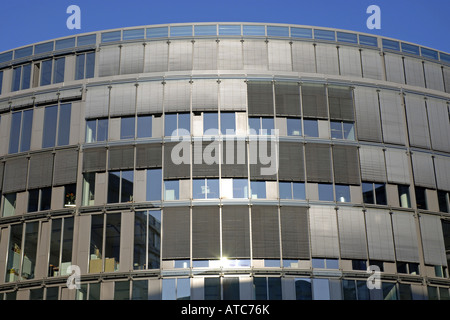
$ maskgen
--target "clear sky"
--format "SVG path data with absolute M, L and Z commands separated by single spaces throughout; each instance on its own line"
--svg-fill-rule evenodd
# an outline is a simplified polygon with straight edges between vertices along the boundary
M 63 0 L 0 0 L 0 52 L 33 43 L 76 34 L 115 28 L 166 23 L 195 22 L 252 22 L 297 24 L 344 29 L 390 37 L 419 44 L 450 53 L 450 0 L 308 0 L 181 0 Z M 369 16 L 366 12 L 367 7 L 373 4 L 381 7 L 381 30 L 369 30 L 366 25 L 366 21 Z M 81 30 L 69 30 L 66 26 L 66 21 L 69 16 L 66 12 L 68 5 L 78 5 L 81 10 Z

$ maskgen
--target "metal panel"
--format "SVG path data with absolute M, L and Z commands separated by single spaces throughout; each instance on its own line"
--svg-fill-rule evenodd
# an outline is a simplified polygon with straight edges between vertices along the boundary
M 358 153 L 358 148 L 354 146 L 335 145 L 332 147 L 333 153 L 333 159 L 334 173 L 335 183 L 339 184 L 358 185 L 360 184 L 360 175 Z
M 384 142 L 396 144 L 405 145 L 406 139 L 405 128 L 403 124 L 405 123 L 404 119 L 405 119 L 404 111 L 402 103 L 402 97 L 399 92 L 392 91 L 386 90 L 381 90 L 379 93 L 380 104 L 382 124 Z
M 219 141 L 213 140 L 215 141 L 194 141 L 194 148 L 192 156 L 192 177 L 219 177 L 219 159 L 220 154 L 219 150 L 220 146 Z
M 338 50 L 339 50 L 339 58 L 340 74 L 344 76 L 362 77 L 361 59 L 361 55 L 359 49 L 355 47 L 340 46 Z
M 192 259 L 218 259 L 220 256 L 220 214 L 218 206 L 194 206 L 192 209 Z
M 174 142 L 164 144 L 164 178 L 190 178 L 190 164 L 185 162 L 177 163 L 173 161 L 179 157 L 181 159 L 187 159 L 190 163 L 190 151 L 191 143 L 183 141 L 182 143 Z M 185 153 L 185 151 L 189 153 L 187 156 Z M 172 152 L 174 153 L 172 156 Z
M 221 169 L 221 177 L 248 177 L 248 171 L 247 144 L 245 140 L 225 140 L 221 145 L 222 156 Z
M 248 81 L 247 85 L 248 99 L 248 116 L 273 116 L 274 111 L 273 102 L 273 87 L 271 81 Z
M 193 70 L 217 70 L 217 55 L 218 45 L 215 39 L 209 40 L 195 40 L 193 52 Z
M 282 251 L 283 259 L 310 259 L 309 227 L 308 222 L 308 209 L 305 207 L 294 207 L 282 206 L 280 209 L 281 231 Z
M 247 85 L 244 80 L 238 79 L 224 79 L 220 81 L 219 87 L 220 97 L 220 106 L 221 110 L 227 110 L 246 111 L 247 107 Z
M 98 55 L 99 57 L 98 71 L 99 77 L 112 76 L 119 74 L 120 58 L 120 46 L 104 46 L 100 48 Z
M 253 140 L 249 140 L 250 174 L 251 179 L 256 180 L 276 180 L 278 153 L 277 146 L 276 142 L 268 139 L 266 140 L 258 140 L 260 141 Z
M 83 152 L 83 172 L 99 172 L 106 171 L 106 148 L 96 148 L 94 149 L 85 149 Z
M 217 80 L 211 79 L 206 80 L 194 80 L 192 84 L 192 109 L 196 111 L 202 110 L 213 111 L 218 111 L 218 85 Z
M 405 83 L 405 79 L 403 67 L 403 60 L 401 56 L 396 54 L 385 53 L 384 57 L 385 59 L 386 76 L 386 80 L 398 83 L 403 84 Z
M 136 83 L 127 83 L 123 84 L 113 85 L 111 89 L 110 96 L 110 116 L 113 117 L 129 115 L 134 115 L 136 108 Z
M 189 207 L 165 207 L 163 211 L 162 224 L 163 225 L 162 232 L 162 259 L 190 259 L 190 212 Z
M 413 214 L 405 212 L 393 212 L 392 217 L 392 221 L 395 247 L 396 251 L 396 257 L 397 261 L 410 262 L 419 262 L 419 253 L 417 233 L 415 219 Z
M 339 246 L 337 222 L 335 209 L 333 207 L 323 206 L 311 206 L 309 210 L 309 220 L 311 236 L 311 248 L 313 257 L 326 258 L 339 258 Z
M 426 110 L 425 102 L 422 96 L 415 95 L 411 94 L 406 94 L 405 99 L 406 109 L 409 134 L 410 145 L 418 147 L 431 148 L 430 139 L 430 135 L 428 127 L 427 111 Z
M 109 170 L 119 170 L 134 169 L 134 146 L 121 146 L 119 147 L 111 147 L 109 150 Z
M 293 41 L 292 46 L 293 71 L 299 72 L 312 73 L 316 73 L 316 67 L 315 50 L 313 44 L 308 42 L 297 41 Z
M 330 146 L 321 144 L 309 143 L 305 145 L 306 162 L 306 170 L 307 180 L 310 182 L 319 182 L 330 183 L 333 181 L 332 176 L 331 157 Z
M 409 166 L 408 156 L 405 150 L 388 149 L 385 151 L 387 174 L 388 182 L 399 184 L 405 184 L 410 185 Z
M 222 256 L 229 258 L 250 258 L 250 234 L 249 211 L 248 206 L 242 206 L 228 205 L 222 207 Z
M 166 41 L 151 41 L 146 43 L 145 50 L 145 54 L 144 61 L 145 59 L 144 68 L 144 73 L 151 72 L 163 72 L 168 70 L 168 62 L 169 46 Z
M 55 153 L 54 165 L 54 169 L 53 184 L 55 186 L 76 183 L 77 179 L 78 157 L 78 150 L 74 149 L 67 150 L 60 150 Z
M 318 84 L 309 84 L 305 83 L 301 85 L 301 86 L 303 117 L 320 118 L 328 118 L 327 102 L 326 89 L 324 85 Z
M 144 45 L 141 43 L 136 43 L 132 44 L 128 44 L 122 45 L 120 59 L 120 74 L 129 74 L 142 73 L 144 66 Z
M 367 209 L 365 217 L 366 219 L 366 229 L 368 242 L 369 258 L 371 259 L 385 261 L 395 261 L 394 248 L 391 220 L 389 211 L 385 210 L 371 209 Z
M 30 162 L 28 182 L 28 189 L 47 187 L 52 185 L 53 174 L 53 153 L 44 153 L 30 156 Z
M 164 104 L 165 112 L 189 111 L 190 109 L 191 83 L 187 80 L 178 80 L 176 81 L 167 81 L 164 86 Z
M 108 117 L 109 107 L 109 102 L 110 88 L 107 86 L 104 85 L 100 86 L 87 87 L 86 94 L 86 98 L 85 119 L 91 119 L 104 117 Z
M 356 123 L 358 139 L 362 140 L 378 142 L 382 142 L 381 124 L 379 108 L 378 95 L 375 88 L 356 87 L 354 91 L 356 115 Z
M 426 61 L 424 63 L 424 68 L 426 84 L 426 87 L 432 89 L 441 91 L 445 91 L 443 74 L 442 71 L 442 67 L 438 64 Z
M 276 258 L 274 259 L 280 258 L 280 239 L 278 213 L 278 207 L 274 206 L 259 206 L 253 205 L 251 209 L 252 246 L 252 256 L 257 259 L 261 258 L 265 259 Z
M 185 71 L 192 70 L 193 43 L 189 40 L 175 40 L 170 42 L 169 47 L 169 71 Z
M 360 259 L 367 260 L 367 249 L 364 214 L 361 208 L 341 207 L 338 211 L 339 239 L 340 242 L 341 258 L 348 259 Z
M 28 166 L 28 159 L 25 157 L 19 157 L 21 158 L 16 158 L 6 161 L 5 164 L 3 186 L 3 193 L 8 193 L 13 192 L 22 191 L 26 189 L 27 178 Z
M 330 119 L 333 120 L 354 121 L 353 95 L 353 91 L 351 87 L 335 86 L 328 86 L 328 97 L 329 103 Z
M 321 44 L 317 44 L 316 49 L 317 73 L 320 73 L 334 75 L 339 75 L 339 71 L 338 54 L 337 48 L 335 45 Z
M 218 50 L 218 61 L 217 65 L 219 70 L 243 70 L 243 45 L 241 40 L 226 39 L 221 39 L 219 43 Z
M 432 98 L 428 98 L 426 102 L 427 106 L 429 126 L 430 130 L 431 138 L 431 144 L 433 149 L 439 151 L 450 152 L 450 127 L 449 114 L 446 101 L 444 100 Z
M 362 49 L 361 51 L 362 71 L 363 77 L 366 78 L 378 80 L 384 80 L 384 73 L 383 68 L 382 57 L 379 51 L 372 50 L 366 49 Z
M 280 181 L 304 181 L 305 179 L 304 167 L 303 144 L 296 142 L 279 142 L 279 164 L 278 177 Z
M 422 241 L 425 264 L 436 266 L 447 266 L 447 262 L 446 253 L 443 234 L 442 225 L 440 217 L 436 216 L 426 215 L 420 215 L 420 226 Z
M 404 57 L 404 64 L 406 79 L 406 84 L 416 86 L 425 87 L 425 80 L 423 66 L 422 61 L 415 58 Z
M 434 158 L 435 170 L 437 186 L 438 189 L 443 190 L 450 191 L 450 157 L 436 156 Z
M 435 189 L 436 185 L 433 162 L 432 156 L 430 154 L 417 152 L 412 152 L 412 161 L 414 177 L 414 182 L 416 186 L 420 186 L 428 188 Z
M 386 180 L 386 168 L 384 158 L 384 154 L 383 149 L 374 147 L 361 146 L 359 150 L 359 157 L 361 164 L 361 177 L 362 181 L 385 182 Z
M 268 43 L 269 70 L 278 71 L 292 71 L 291 46 L 288 41 L 270 40 Z
M 137 88 L 136 107 L 138 115 L 149 114 L 162 113 L 163 109 L 163 93 L 164 85 L 159 81 L 151 81 L 149 82 L 139 82 Z
M 268 70 L 268 51 L 266 42 L 263 40 L 244 40 L 243 45 L 243 54 L 244 70 Z
M 136 169 L 151 168 L 162 168 L 162 143 L 153 143 L 151 144 L 140 144 L 136 145 Z
M 301 117 L 300 94 L 300 89 L 298 83 L 294 82 L 275 82 L 275 97 L 276 115 L 285 116 L 294 116 Z

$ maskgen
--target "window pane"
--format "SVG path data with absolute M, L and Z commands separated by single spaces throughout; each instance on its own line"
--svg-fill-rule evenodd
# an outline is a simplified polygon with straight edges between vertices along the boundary
M 355 135 L 354 124 L 352 123 L 348 123 L 344 122 L 343 125 L 343 131 L 344 129 L 343 135 L 344 139 L 349 140 L 355 140 Z
M 179 198 L 179 181 L 177 180 L 167 180 L 169 181 L 164 181 L 164 199 L 167 200 L 178 200 Z
M 12 216 L 15 214 L 16 200 L 16 193 L 12 193 L 10 194 L 6 194 L 4 195 L 3 208 L 3 212 L 2 216 L 5 217 Z
M 23 253 L 22 270 L 21 276 L 22 280 L 34 279 L 35 275 L 35 271 L 37 251 L 38 234 L 39 226 L 39 222 L 34 222 L 32 223 L 27 223 L 25 229 L 26 234 L 25 235 L 25 239 L 23 249 Z
M 325 268 L 325 259 L 313 258 L 312 261 L 312 268 Z
M 114 284 L 114 300 L 129 300 L 130 288 L 130 282 L 128 281 L 116 281 Z
M 100 300 L 100 290 L 101 288 L 100 283 L 92 283 L 90 284 L 89 285 L 89 300 Z
M 147 201 L 160 200 L 161 200 L 161 194 L 162 174 L 162 170 L 160 169 L 148 169 L 147 172 L 147 178 L 146 199 Z
M 375 190 L 376 204 L 381 205 L 387 205 L 387 203 L 386 188 L 384 184 L 375 184 Z
M 121 202 L 132 202 L 133 200 L 133 189 L 134 175 L 134 171 L 132 170 L 128 170 L 126 171 L 122 171 L 121 188 Z
M 165 136 L 170 136 L 177 135 L 177 114 L 165 114 Z
M 59 262 L 59 256 L 61 240 L 62 228 L 62 219 L 52 219 L 52 225 L 50 241 L 50 252 L 49 257 L 48 276 L 51 277 L 60 275 L 59 270 L 60 265 Z
M 71 112 L 71 104 L 61 104 L 60 107 L 59 121 L 58 128 L 58 146 L 62 146 L 70 144 L 69 143 L 70 132 Z
M 291 27 L 291 37 L 306 38 L 311 39 L 312 37 L 312 29 L 305 28 L 301 28 Z
M 384 300 L 397 300 L 397 292 L 396 287 L 394 283 L 389 283 L 383 282 L 382 285 L 383 296 Z
M 177 280 L 173 278 L 167 279 L 169 278 L 166 278 L 162 280 L 162 300 L 175 300 L 176 298 L 176 291 L 175 280 Z
M 262 118 L 262 129 L 260 133 L 262 135 L 269 135 L 273 134 L 274 126 L 274 119 L 272 118 Z
M 303 183 L 298 183 L 294 182 L 292 183 L 293 187 L 293 199 L 301 200 L 305 200 L 306 199 L 305 190 L 305 184 Z
M 223 300 L 238 300 L 240 299 L 239 286 L 239 278 L 237 277 L 224 277 L 223 280 Z
M 108 119 L 100 119 L 98 120 L 97 131 L 97 140 L 95 141 L 107 141 L 108 139 Z
M 189 135 L 190 131 L 190 114 L 188 113 L 181 113 L 179 114 L 178 115 L 178 135 Z
M 95 65 L 95 53 L 93 52 L 91 52 L 86 54 L 86 69 L 85 78 L 92 78 L 94 77 Z
M 401 43 L 402 51 L 403 52 L 412 53 L 410 54 L 420 55 L 420 50 L 418 46 L 405 43 Z
M 123 40 L 129 40 L 140 39 L 144 39 L 145 37 L 145 29 L 135 29 L 131 30 L 123 30 Z
M 29 190 L 28 195 L 28 211 L 26 212 L 34 212 L 38 211 L 39 199 L 39 189 L 35 189 L 33 190 Z
M 249 35 L 260 36 L 264 36 L 265 34 L 265 26 L 251 25 L 244 25 L 243 28 L 243 35 Z
M 101 42 L 107 42 L 120 41 L 121 39 L 121 31 L 114 31 L 110 32 L 106 32 L 101 34 Z
M 10 237 L 9 246 L 7 267 L 5 281 L 8 282 L 13 282 L 18 280 L 20 270 L 20 266 L 22 245 L 22 236 L 23 228 L 22 224 L 11 225 L 10 232 Z
M 281 284 L 281 278 L 269 277 L 268 280 L 269 296 L 269 300 L 280 300 L 282 299 Z
M 3 78 L 3 71 L 0 71 L 0 96 L 2 92 Z
M 95 142 L 96 140 L 96 131 L 97 121 L 95 120 L 86 120 L 86 128 L 85 141 L 86 143 Z
M 336 199 L 337 202 L 351 202 L 350 195 L 350 186 L 346 185 L 335 185 Z
M 378 42 L 376 37 L 367 36 L 363 35 L 359 35 L 359 43 L 362 45 L 364 45 L 376 47 L 378 46 Z
M 76 65 L 75 76 L 75 80 L 77 80 L 84 79 L 85 67 L 85 60 L 86 56 L 85 54 L 81 54 L 76 56 Z
M 137 137 L 140 138 L 151 137 L 152 135 L 152 116 L 138 116 L 137 123 Z
M 314 32 L 314 36 L 316 40 L 317 39 L 335 41 L 335 33 L 334 31 L 326 30 L 316 30 L 315 28 Z
M 254 199 L 265 199 L 266 197 L 266 185 L 265 181 L 252 181 L 250 182 L 251 186 L 251 198 Z
M 71 48 L 75 47 L 76 39 L 77 38 L 73 37 L 71 38 L 70 38 L 58 40 L 55 41 L 55 50 L 60 50 L 64 49 Z
M 241 26 L 239 25 L 219 25 L 219 35 L 241 35 Z
M 349 33 L 343 32 L 337 32 L 337 41 L 343 42 L 354 43 L 358 43 L 358 39 L 356 34 Z
M 319 195 L 319 200 L 322 201 L 334 201 L 333 190 L 333 185 L 331 184 L 323 184 L 319 183 L 318 185 Z
M 65 58 L 63 57 L 61 58 L 55 59 L 54 73 L 53 78 L 53 83 L 59 83 L 64 82 L 65 66 Z
M 294 197 L 292 196 L 291 183 L 289 182 L 279 182 L 279 198 L 282 199 L 291 199 Z
M 438 190 L 438 195 L 439 211 L 448 213 L 449 211 L 449 206 L 447 200 L 447 192 Z
M 122 117 L 121 120 L 121 129 L 120 138 L 123 139 L 134 139 L 135 135 L 135 117 Z
M 135 211 L 134 234 L 134 241 L 133 270 L 142 270 L 147 268 L 146 258 L 147 236 L 147 211 Z
M 198 26 L 194 26 L 194 31 L 195 35 L 216 35 L 217 33 L 216 25 L 196 25 Z
M 148 250 L 148 269 L 159 269 L 160 267 L 161 238 L 161 210 L 150 210 L 149 213 L 149 219 Z
M 374 201 L 373 187 L 373 184 L 371 183 L 367 183 L 363 182 L 362 184 L 363 200 L 364 203 L 372 204 L 376 203 Z
M 253 282 L 255 293 L 255 300 L 267 300 L 267 279 L 264 277 L 254 277 Z
M 247 179 L 233 179 L 233 198 L 248 198 L 248 183 Z
M 330 300 L 329 280 L 327 279 L 313 279 L 313 292 L 314 300 Z
M 357 283 L 357 288 L 358 300 L 370 300 L 369 287 L 368 289 L 367 282 L 365 281 L 356 281 Z
M 40 85 L 42 86 L 51 84 L 52 70 L 52 66 L 53 60 L 47 60 L 42 62 Z
M 77 39 L 77 46 L 92 45 L 94 45 L 96 42 L 96 34 L 90 34 L 92 35 L 78 36 Z
M 121 213 L 116 213 L 112 214 L 106 214 L 105 250 L 105 263 L 104 272 L 112 272 L 117 271 L 119 266 L 120 260 L 120 241 L 121 219 Z
M 305 278 L 298 278 L 294 280 L 296 281 L 295 282 L 296 300 L 312 300 L 312 296 L 311 279 Z
M 40 209 L 41 211 L 48 210 L 51 208 L 51 194 L 52 188 L 50 187 L 46 188 L 41 189 L 40 204 Z
M 426 189 L 422 187 L 417 187 L 416 185 L 415 190 L 417 209 L 427 210 L 426 193 Z
M 270 36 L 289 37 L 289 27 L 273 26 L 267 26 L 267 35 Z
M 135 280 L 131 283 L 133 283 L 132 298 L 132 300 L 148 300 L 148 280 Z
M 216 113 L 204 113 L 203 116 L 203 133 L 206 135 L 217 135 L 218 133 L 218 114 Z
M 234 135 L 236 130 L 235 119 L 235 113 L 221 113 L 220 118 L 221 116 L 221 134 L 225 134 Z
M 248 122 L 249 120 L 249 134 L 254 135 L 255 135 L 259 134 L 261 127 L 261 119 L 259 118 L 249 117 Z
M 170 29 L 170 36 L 192 36 L 192 26 L 172 26 Z
M 120 182 L 120 171 L 117 171 L 113 172 L 109 172 L 108 177 L 108 203 L 117 203 L 119 202 Z
M 301 120 L 302 119 L 291 118 L 287 118 L 287 132 L 288 136 L 300 136 L 302 135 Z
M 146 32 L 147 36 L 147 38 L 151 38 L 166 37 L 168 36 L 168 27 L 156 27 L 154 28 L 147 28 Z
M 306 118 L 303 122 L 304 128 L 304 135 L 307 137 L 318 137 L 318 124 L 317 120 L 306 120 Z
M 21 126 L 22 112 L 17 112 L 12 114 L 11 125 L 10 134 L 9 149 L 9 153 L 17 153 L 19 149 L 19 145 L 20 131 Z
M 190 279 L 188 278 L 178 278 L 177 281 L 177 300 L 189 300 L 190 298 Z
M 409 192 L 409 186 L 405 185 L 398 185 L 398 190 L 399 196 L 400 206 L 404 208 L 410 208 L 411 206 Z
M 23 111 L 22 129 L 20 146 L 20 150 L 21 152 L 30 150 L 31 136 L 32 129 L 33 115 L 33 109 Z
M 331 137 L 334 139 L 343 139 L 342 127 L 342 123 L 341 122 L 331 121 L 330 124 L 331 133 Z
M 12 87 L 12 91 L 16 91 L 20 90 L 21 77 L 22 67 L 17 67 L 13 69 L 13 74 Z
M 395 41 L 386 39 L 382 39 L 383 48 L 386 49 L 394 50 L 396 51 L 400 51 L 400 45 L 398 41 Z
M 206 183 L 205 179 L 193 179 L 193 199 L 205 199 L 206 197 Z
M 344 300 L 355 300 L 357 299 L 356 292 L 356 285 L 355 280 L 343 280 L 342 284 L 343 286 Z
M 31 72 L 31 64 L 27 64 L 23 66 L 22 77 L 22 81 L 21 90 L 30 88 Z
M 55 146 L 56 136 L 57 120 L 58 106 L 56 105 L 54 106 L 50 106 L 45 108 L 44 119 L 44 130 L 43 134 L 42 147 L 45 148 L 51 147 Z
M 83 205 L 85 206 L 94 204 L 95 188 L 95 173 L 84 173 L 83 176 Z
M 72 258 L 73 233 L 74 227 L 74 218 L 65 218 L 64 221 L 64 226 L 62 243 L 61 262 L 62 269 L 61 270 L 61 274 L 64 275 L 68 274 L 67 272 L 67 268 L 70 264 L 71 266 Z

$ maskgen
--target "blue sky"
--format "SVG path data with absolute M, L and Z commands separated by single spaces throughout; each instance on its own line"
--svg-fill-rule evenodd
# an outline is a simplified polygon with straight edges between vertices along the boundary
M 87 32 L 124 27 L 166 23 L 193 22 L 249 22 L 282 23 L 338 28 L 385 36 L 412 42 L 450 53 L 450 22 L 448 16 L 450 12 L 450 1 L 446 0 L 393 0 L 389 1 L 385 0 L 276 0 L 167 0 L 163 1 L 147 0 L 128 0 L 124 1 L 112 0 L 22 0 L 12 1 L 0 0 L 2 2 L 0 14 L 0 52 L 40 41 Z M 81 30 L 69 30 L 66 26 L 66 21 L 69 16 L 66 12 L 67 7 L 73 4 L 81 7 Z M 366 26 L 366 21 L 369 16 L 366 12 L 367 7 L 373 4 L 381 7 L 381 30 L 369 30 Z

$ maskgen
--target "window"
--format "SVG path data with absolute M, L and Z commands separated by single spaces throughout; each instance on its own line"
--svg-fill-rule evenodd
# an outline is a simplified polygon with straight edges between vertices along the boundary
M 339 202 L 351 202 L 350 190 L 350 186 L 346 185 L 335 185 L 336 201 Z
M 204 278 L 204 299 L 207 300 L 213 300 L 218 301 L 216 300 L 221 300 L 221 293 L 220 278 L 218 277 L 206 277 L 208 278 Z
M 83 206 L 85 206 L 94 205 L 95 191 L 95 173 L 84 173 L 83 176 L 83 195 L 82 200 Z
M 235 113 L 225 112 L 221 112 L 220 117 L 221 123 L 220 121 L 221 130 L 221 134 L 226 135 L 224 134 L 230 135 L 234 135 L 236 132 L 236 124 L 235 120 L 236 116 Z
M 120 139 L 134 139 L 135 137 L 135 117 L 122 117 L 121 120 Z
M 16 112 L 12 114 L 10 135 L 9 148 L 9 153 L 13 153 L 22 152 L 30 150 L 33 114 L 33 109 L 28 110 Z
M 65 66 L 65 57 L 60 57 L 62 58 L 56 58 L 54 62 L 53 82 L 54 83 L 59 83 L 64 82 Z
M 164 183 L 164 200 L 178 200 L 179 198 L 179 180 L 165 180 Z
M 0 95 L 2 94 L 2 90 L 3 78 L 3 71 L 0 71 Z
M 218 114 L 213 112 L 205 113 L 207 112 L 203 113 L 203 134 L 206 135 L 218 135 Z
M 448 213 L 450 212 L 449 207 L 450 209 L 450 193 L 445 191 L 437 190 L 438 195 L 439 211 Z
M 415 275 L 419 275 L 419 264 L 417 263 L 405 262 L 397 261 L 397 273 L 410 274 Z
M 12 193 L 8 194 L 4 194 L 3 197 L 3 211 L 2 216 L 5 217 L 12 216 L 15 214 L 16 202 L 16 193 Z
M 405 208 L 410 208 L 411 206 L 409 190 L 409 186 L 407 185 L 398 185 L 398 190 L 400 207 Z
M 376 183 L 368 182 L 363 182 L 362 184 L 363 200 L 364 203 L 370 204 L 387 205 L 386 189 L 385 184 Z
M 339 269 L 339 260 L 337 259 L 332 259 L 316 258 L 312 258 L 311 262 L 312 264 L 312 268 L 332 269 Z
M 114 282 L 114 300 L 129 300 L 130 292 L 130 281 L 118 281 Z
M 427 203 L 426 192 L 426 188 L 416 186 L 415 189 L 416 201 L 417 207 L 418 209 L 427 210 L 428 208 Z
M 190 134 L 190 113 L 175 113 L 173 114 L 165 114 L 165 136 L 181 136 Z
M 5 278 L 5 282 L 14 282 L 19 280 L 21 259 L 22 244 L 23 224 L 17 224 L 10 227 L 10 235 L 8 251 L 7 258 L 7 265 Z
M 248 180 L 246 179 L 233 179 L 233 198 L 248 198 Z
M 296 182 L 279 182 L 279 195 L 280 199 L 289 199 L 304 200 L 306 199 L 305 192 L 305 187 L 304 183 Z
M 190 300 L 190 278 L 166 278 L 162 280 L 162 300 Z M 205 296 L 206 294 L 206 288 L 205 289 Z M 206 283 L 205 286 L 206 287 Z
M 330 121 L 331 137 L 333 139 L 355 140 L 355 135 L 354 124 L 350 122 L 334 121 Z
M 295 278 L 295 286 L 296 300 L 312 300 L 312 292 L 311 279 L 307 278 Z
M 223 296 L 223 300 L 239 300 L 240 298 L 239 277 L 224 277 L 222 281 Z
M 134 240 L 134 253 L 133 268 L 134 270 L 153 269 L 158 269 L 160 265 L 161 235 L 161 211 L 157 210 L 148 210 L 146 211 L 136 211 L 135 215 Z
M 64 206 L 67 207 L 73 207 L 75 206 L 76 194 L 76 184 L 72 184 L 64 186 Z
M 302 130 L 301 119 L 299 118 L 287 118 L 287 135 L 290 136 L 301 136 L 302 134 Z
M 362 280 L 342 280 L 343 292 L 343 299 L 346 300 L 370 300 L 369 288 L 367 286 L 367 282 Z
M 352 269 L 354 270 L 367 271 L 367 261 L 365 260 L 361 260 L 356 259 L 352 260 Z
M 210 199 L 219 198 L 219 179 L 193 179 L 193 199 Z
M 86 284 L 81 284 L 80 289 L 77 289 L 76 294 L 76 300 L 100 300 L 100 290 L 101 284 L 99 283 L 84 283 Z
M 74 217 L 66 217 L 68 218 L 52 219 L 51 225 L 50 248 L 48 270 L 48 276 L 51 277 L 64 275 L 68 275 L 67 268 L 71 265 L 72 257 L 73 232 L 74 228 Z
M 125 170 L 123 171 L 112 171 L 108 173 L 108 203 L 131 202 L 133 201 L 133 194 L 134 170 Z
M 71 104 L 63 104 L 59 106 L 57 105 L 46 107 L 44 113 L 44 122 L 43 133 L 42 148 L 54 147 L 56 145 L 61 146 L 69 144 L 70 130 L 71 108 Z
M 266 182 L 264 181 L 251 181 L 250 184 L 251 198 L 254 199 L 265 199 L 266 197 Z
M 256 135 L 269 135 L 274 134 L 274 120 L 273 118 L 265 117 L 249 117 L 248 122 L 249 120 L 249 134 Z
M 121 213 L 109 213 L 107 214 L 102 214 L 92 215 L 91 222 L 91 233 L 89 269 L 89 273 L 111 272 L 118 271 L 120 260 L 120 241 L 121 219 Z
M 86 133 L 85 142 L 87 143 L 103 141 L 107 141 L 108 135 L 108 119 L 93 119 L 91 120 L 86 120 Z
M 394 283 L 382 282 L 382 286 L 383 298 L 385 300 L 397 300 L 397 291 L 396 284 Z
M 316 278 L 312 280 L 313 288 L 312 293 L 313 291 L 313 300 L 330 300 L 330 294 L 329 279 L 326 279 Z
M 317 120 L 305 119 L 303 120 L 304 132 L 304 136 L 307 137 L 317 137 L 319 136 L 318 129 L 318 122 Z
M 52 82 L 52 76 L 53 60 L 46 60 L 41 63 L 40 86 L 41 85 L 42 86 L 51 84 Z
M 375 260 L 369 260 L 369 266 L 374 266 L 379 267 L 377 268 L 381 271 L 379 272 L 384 272 L 384 263 L 383 261 Z
M 152 137 L 152 116 L 150 115 L 143 115 L 137 117 L 137 138 L 143 138 Z
M 132 295 L 131 299 L 134 300 L 147 300 L 149 299 L 148 286 L 148 280 L 133 280 L 132 285 L 133 283 L 132 293 Z
M 333 186 L 332 184 L 328 184 L 320 183 L 318 184 L 319 200 L 322 201 L 334 201 Z
M 27 64 L 13 68 L 12 86 L 11 91 L 15 91 L 22 90 L 30 88 L 31 74 L 31 64 Z
M 78 54 L 76 57 L 76 65 L 75 80 L 85 79 L 94 77 L 95 63 L 95 52 L 87 52 L 89 53 Z
M 162 190 L 161 191 L 162 183 L 162 169 L 148 169 L 146 175 L 147 179 L 146 184 L 146 200 L 149 201 L 161 200 Z
M 253 281 L 254 291 L 255 300 L 281 300 L 282 296 L 281 287 L 281 278 L 275 277 L 254 277 Z
M 51 206 L 51 193 L 52 189 L 51 187 L 47 187 L 47 188 L 36 189 L 30 190 L 28 192 L 28 211 L 26 212 L 33 212 L 40 211 L 49 210 Z

